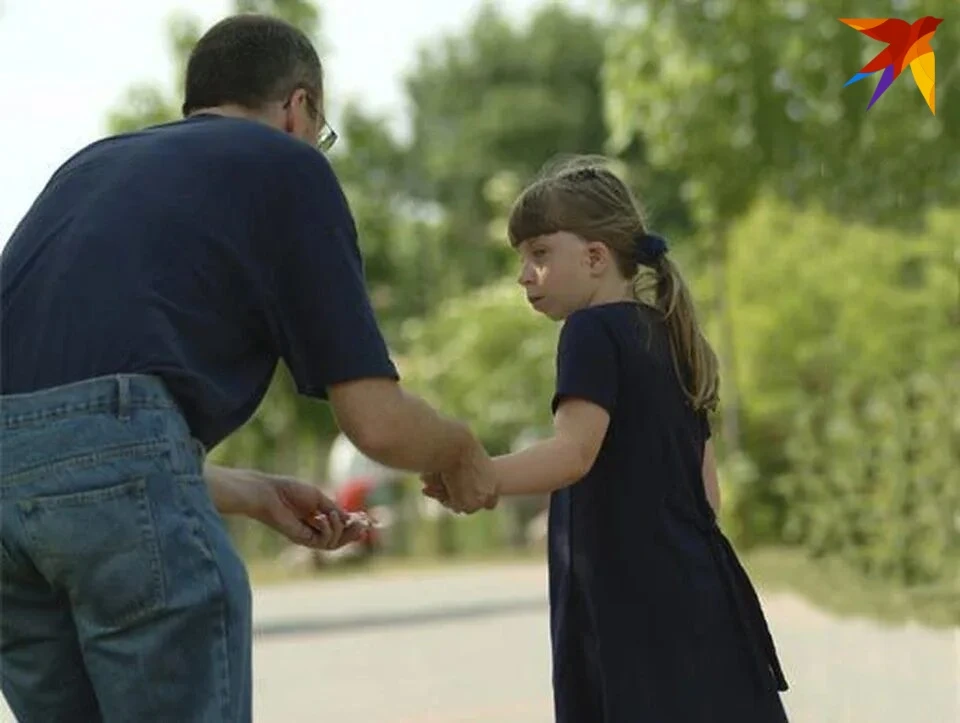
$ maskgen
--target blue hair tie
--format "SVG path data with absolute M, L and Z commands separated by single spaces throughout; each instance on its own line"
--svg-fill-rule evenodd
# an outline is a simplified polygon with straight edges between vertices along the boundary
M 634 237 L 634 245 L 635 243 L 634 256 L 635 260 L 638 264 L 651 267 L 655 267 L 662 256 L 667 252 L 668 248 L 666 240 L 661 236 L 645 232 L 637 233 Z

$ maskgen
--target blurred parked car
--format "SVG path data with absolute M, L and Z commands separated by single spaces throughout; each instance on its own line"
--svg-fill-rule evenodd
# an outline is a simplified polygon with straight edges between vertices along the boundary
M 318 563 L 341 559 L 366 559 L 377 551 L 390 546 L 392 533 L 395 529 L 398 515 L 397 504 L 402 497 L 402 486 L 409 473 L 384 466 L 366 456 L 344 435 L 340 434 L 335 439 L 330 450 L 326 479 L 332 497 L 347 512 L 366 512 L 377 521 L 377 527 L 370 532 L 365 540 L 331 552 L 321 552 Z

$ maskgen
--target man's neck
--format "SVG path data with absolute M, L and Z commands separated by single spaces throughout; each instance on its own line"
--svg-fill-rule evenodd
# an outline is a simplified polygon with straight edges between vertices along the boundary
M 264 122 L 268 121 L 261 113 L 233 104 L 224 105 L 202 108 L 193 111 L 186 117 L 192 117 L 198 115 L 216 115 L 233 118 L 239 118 Z
M 229 118 L 243 119 L 262 123 L 283 132 L 283 115 L 271 116 L 269 112 L 253 110 L 234 104 L 226 104 L 224 105 L 201 108 L 193 111 L 186 117 L 190 118 L 200 115 L 214 115 Z

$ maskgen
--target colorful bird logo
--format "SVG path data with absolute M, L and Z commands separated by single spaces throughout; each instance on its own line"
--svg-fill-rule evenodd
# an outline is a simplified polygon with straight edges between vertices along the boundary
M 883 74 L 867 107 L 868 111 L 905 68 L 909 65 L 916 83 L 931 110 L 935 114 L 935 57 L 930 41 L 942 20 L 928 15 L 911 24 L 899 19 L 883 18 L 839 19 L 845 24 L 874 39 L 885 42 L 889 45 L 846 82 L 845 87 L 882 69 Z

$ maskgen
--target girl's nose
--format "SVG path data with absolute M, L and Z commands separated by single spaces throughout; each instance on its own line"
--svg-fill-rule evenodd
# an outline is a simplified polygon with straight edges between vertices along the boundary
M 521 286 L 526 286 L 534 281 L 535 277 L 529 264 L 524 264 L 521 268 L 517 280 Z

